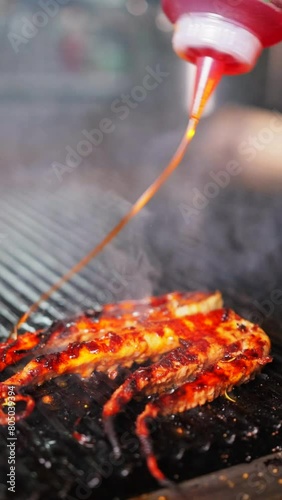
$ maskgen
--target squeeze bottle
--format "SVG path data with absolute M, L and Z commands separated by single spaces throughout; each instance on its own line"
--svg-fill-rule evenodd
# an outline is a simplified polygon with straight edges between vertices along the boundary
M 237 75 L 252 70 L 256 63 L 263 49 L 282 41 L 282 1 L 278 0 L 162 0 L 163 10 L 174 25 L 173 47 L 176 53 L 182 58 L 197 65 L 197 73 L 190 117 L 192 127 L 196 127 L 206 103 L 222 76 L 227 75 Z

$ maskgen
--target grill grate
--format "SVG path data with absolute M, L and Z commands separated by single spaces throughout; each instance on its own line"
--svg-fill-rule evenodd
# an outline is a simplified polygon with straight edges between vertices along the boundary
M 125 375 L 124 371 L 114 383 L 101 374 L 93 374 L 89 381 L 81 381 L 75 376 L 61 377 L 35 390 L 33 394 L 37 402 L 36 409 L 29 419 L 17 424 L 17 499 L 22 500 L 50 499 L 122 499 L 156 489 L 156 485 L 147 472 L 134 433 L 134 420 L 143 407 L 143 402 L 134 402 L 116 421 L 116 427 L 122 443 L 123 456 L 119 464 L 115 462 L 101 426 L 101 407 Z M 4 190 L 0 195 L 0 335 L 6 335 L 18 318 L 37 297 L 93 246 L 114 224 L 126 210 L 128 204 L 109 193 L 105 196 L 93 187 L 62 188 L 55 193 L 31 193 L 30 189 L 10 192 Z M 282 391 L 282 348 L 278 342 L 273 345 L 275 360 L 254 381 L 234 391 L 236 405 L 222 398 L 210 404 L 179 416 L 159 420 L 152 434 L 155 449 L 163 469 L 170 478 L 181 481 L 197 477 L 270 454 L 281 451 Z M 139 218 L 107 249 L 103 255 L 50 299 L 29 321 L 25 328 L 31 330 L 99 303 L 143 296 L 173 289 L 169 281 L 165 290 L 156 267 L 155 245 L 150 246 L 152 234 L 147 235 L 146 215 Z M 83 417 L 76 430 L 90 437 L 89 446 L 80 446 L 71 435 L 78 417 Z M 7 464 L 6 456 L 4 452 L 0 456 L 1 474 L 0 497 L 5 499 Z M 42 402 L 42 396 L 52 393 L 56 401 L 51 408 Z M 270 323 L 267 328 L 273 339 L 278 339 L 276 326 Z M 1 445 L 6 449 L 6 429 L 0 428 Z M 167 263 L 164 250 L 156 256 L 165 268 Z M 178 276 L 181 288 L 187 288 L 187 284 Z M 227 498 L 233 499 L 229 489 Z M 256 498 L 255 488 L 251 498 Z M 232 294 L 228 298 L 232 306 Z M 150 229 L 155 232 L 155 224 Z
M 21 314 L 65 272 L 86 254 L 120 218 L 128 207 L 128 203 L 109 192 L 105 194 L 97 191 L 90 189 L 62 189 L 57 193 L 48 195 L 47 200 L 44 192 L 31 195 L 30 190 L 16 192 L 12 195 L 4 192 L 0 193 L 1 199 L 0 232 L 0 335 L 6 335 Z M 35 314 L 25 328 L 30 330 L 48 324 L 52 321 L 102 302 L 121 300 L 131 292 L 133 296 L 143 296 L 151 293 L 155 272 L 144 251 L 143 235 L 144 215 L 130 227 L 92 263 L 69 283 L 65 284 L 62 290 L 54 294 L 49 301 L 41 306 L 41 314 Z

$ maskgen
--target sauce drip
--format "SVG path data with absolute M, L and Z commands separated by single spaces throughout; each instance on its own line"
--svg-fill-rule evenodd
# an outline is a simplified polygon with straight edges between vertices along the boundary
M 186 131 L 177 150 L 170 162 L 162 173 L 140 197 L 130 210 L 110 232 L 105 237 L 102 241 L 79 262 L 64 275 L 48 290 L 39 297 L 38 301 L 36 301 L 18 321 L 9 337 L 17 340 L 18 330 L 27 320 L 40 306 L 44 302 L 49 299 L 51 295 L 59 289 L 75 275 L 81 271 L 90 261 L 98 255 L 147 204 L 154 196 L 179 165 L 183 158 L 189 145 L 195 134 L 200 117 L 207 101 L 219 80 L 221 75 L 221 68 L 213 58 L 209 57 L 199 58 L 198 67 L 198 72 L 196 82 L 196 88 L 192 110 Z

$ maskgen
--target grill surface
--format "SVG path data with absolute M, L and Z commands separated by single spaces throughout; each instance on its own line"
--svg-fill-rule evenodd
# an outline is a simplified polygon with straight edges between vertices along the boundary
M 33 391 L 38 406 L 30 418 L 17 424 L 17 499 L 53 498 L 82 499 L 123 499 L 157 489 L 147 471 L 134 434 L 134 422 L 137 414 L 143 407 L 143 401 L 135 402 L 115 421 L 124 452 L 121 460 L 116 463 L 101 426 L 101 407 L 126 373 L 121 372 L 119 381 L 112 382 L 102 375 L 93 374 L 90 380 L 82 382 L 75 376 L 59 378 Z M 85 254 L 120 217 L 128 207 L 127 203 L 110 193 L 102 194 L 87 186 L 61 189 L 46 196 L 46 190 L 32 194 L 32 190 L 2 191 L 0 198 L 0 321 L 1 335 L 5 335 L 28 306 L 66 270 Z M 233 495 L 228 484 L 228 467 L 281 451 L 282 395 L 282 369 L 281 328 L 279 320 L 268 318 L 265 327 L 273 340 L 274 361 L 253 382 L 234 390 L 235 404 L 221 398 L 210 404 L 178 416 L 159 420 L 152 430 L 154 446 L 162 468 L 171 479 L 183 481 L 226 468 L 220 498 L 241 498 Z M 25 329 L 33 329 L 100 303 L 171 291 L 177 280 L 179 289 L 200 288 L 183 274 L 182 279 L 175 273 L 170 265 L 170 254 L 173 250 L 180 255 L 182 250 L 175 241 L 171 248 L 154 238 L 157 221 L 146 211 L 105 251 L 103 255 L 50 299 L 29 321 Z M 231 290 L 223 281 L 214 283 L 225 292 L 228 303 L 245 316 L 254 313 L 242 291 Z M 73 440 L 71 433 L 79 416 L 84 417 L 76 430 L 91 437 L 88 447 L 83 447 Z M 0 497 L 5 499 L 7 464 L 5 453 L 0 453 L 1 475 Z M 56 398 L 53 407 L 42 404 L 41 397 L 50 393 Z M 273 475 L 277 487 L 281 493 L 281 462 L 277 461 L 278 476 Z M 1 428 L 1 446 L 6 449 L 6 429 Z M 251 486 L 251 498 L 259 498 L 258 485 Z M 227 283 L 234 282 L 234 274 L 226 278 Z M 256 286 L 249 284 L 249 289 Z

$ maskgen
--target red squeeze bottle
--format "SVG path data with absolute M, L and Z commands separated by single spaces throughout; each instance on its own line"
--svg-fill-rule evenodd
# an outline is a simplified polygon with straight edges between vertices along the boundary
M 197 65 L 197 74 L 192 107 L 190 116 L 191 128 L 195 129 L 208 99 L 223 75 L 236 75 L 252 70 L 256 63 L 263 49 L 282 41 L 282 1 L 278 0 L 162 0 L 163 10 L 175 26 L 173 41 L 174 50 L 182 58 Z

